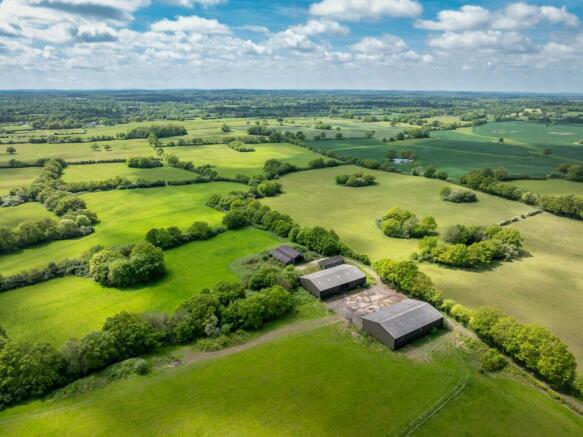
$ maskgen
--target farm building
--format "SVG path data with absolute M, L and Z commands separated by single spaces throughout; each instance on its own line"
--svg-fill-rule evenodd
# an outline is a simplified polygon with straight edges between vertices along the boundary
M 393 350 L 397 349 L 429 333 L 433 328 L 442 327 L 444 318 L 441 313 L 428 303 L 412 299 L 407 299 L 398 303 L 365 316 L 362 318 L 363 328 L 370 334 L 378 339 Z
M 285 265 L 294 264 L 301 262 L 304 258 L 302 254 L 296 250 L 286 245 L 282 245 L 274 249 L 270 252 L 273 257 Z
M 300 284 L 318 298 L 325 298 L 362 286 L 366 283 L 366 277 L 357 267 L 350 265 L 344 264 L 300 277 Z
M 325 258 L 318 261 L 318 266 L 322 269 L 327 269 L 338 266 L 344 264 L 344 258 L 341 256 L 332 256 L 334 257 Z

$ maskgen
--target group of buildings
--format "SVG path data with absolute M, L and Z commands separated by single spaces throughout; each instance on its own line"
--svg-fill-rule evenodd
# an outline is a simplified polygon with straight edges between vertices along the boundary
M 443 315 L 428 303 L 412 299 L 405 300 L 362 317 L 363 329 L 392 349 L 397 349 L 429 333 L 435 328 L 442 327 L 444 322 Z M 341 256 L 329 257 L 316 262 L 320 270 L 300 277 L 300 284 L 320 300 L 366 286 L 366 275 L 354 265 L 346 264 Z M 303 254 L 288 246 L 281 246 L 271 251 L 272 256 L 285 265 L 294 265 L 304 261 Z

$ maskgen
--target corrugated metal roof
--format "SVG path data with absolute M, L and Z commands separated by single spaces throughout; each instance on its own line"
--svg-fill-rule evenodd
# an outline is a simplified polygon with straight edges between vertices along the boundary
M 274 250 L 276 250 L 290 257 L 296 258 L 297 257 L 302 257 L 302 254 L 296 250 L 288 246 L 284 245 L 280 246 Z
M 334 267 L 303 276 L 301 279 L 309 280 L 311 282 L 321 291 L 343 285 L 364 278 L 365 276 L 359 269 L 351 265 L 346 264 Z
M 443 318 L 443 315 L 428 303 L 412 299 L 408 299 L 363 317 L 363 320 L 368 320 L 379 324 L 396 339 L 431 323 Z
M 333 266 L 344 263 L 344 259 L 342 256 L 338 255 L 339 256 L 335 256 L 327 258 L 322 259 L 318 261 L 318 265 L 321 267 L 325 267 L 331 265 Z
M 302 254 L 294 249 L 288 246 L 283 245 L 271 251 L 270 254 L 283 263 L 286 264 L 303 258 Z

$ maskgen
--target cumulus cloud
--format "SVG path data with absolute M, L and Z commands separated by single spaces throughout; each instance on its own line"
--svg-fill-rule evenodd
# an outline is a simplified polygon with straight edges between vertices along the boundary
M 348 27 L 342 25 L 337 22 L 329 20 L 318 20 L 310 19 L 307 23 L 300 25 L 291 26 L 290 29 L 292 32 L 308 36 L 311 35 L 324 34 L 341 35 L 345 35 L 351 32 Z
M 428 54 L 420 54 L 414 51 L 406 44 L 404 40 L 399 37 L 390 34 L 386 34 L 379 38 L 375 37 L 366 37 L 351 46 L 357 60 L 364 61 L 373 61 L 379 63 L 397 64 L 409 61 L 429 63 L 433 61 L 433 57 Z
M 532 51 L 533 45 L 528 38 L 516 32 L 505 32 L 490 30 L 485 31 L 467 31 L 459 33 L 453 32 L 447 32 L 440 36 L 434 38 L 429 41 L 429 45 L 434 48 L 449 51 L 454 51 L 459 50 L 476 52 L 474 51 L 484 50 L 508 53 L 523 53 Z
M 191 9 L 195 6 L 202 6 L 203 8 L 207 8 L 212 6 L 216 6 L 216 5 L 228 3 L 228 0 L 165 0 L 165 3 Z
M 346 21 L 376 20 L 385 17 L 411 17 L 418 16 L 422 11 L 422 5 L 416 0 L 325 0 L 311 5 L 309 11 L 311 15 Z
M 555 24 L 560 24 L 570 27 L 576 27 L 579 23 L 578 17 L 569 12 L 566 7 L 559 8 L 552 6 L 537 6 L 522 2 L 509 4 L 501 10 L 491 11 L 480 6 L 466 5 L 459 10 L 444 10 L 439 12 L 436 20 L 417 20 L 416 27 L 434 31 L 458 31 L 483 29 L 506 30 L 514 30 L 531 28 L 542 22 L 549 22 Z
M 225 25 L 214 19 L 208 19 L 197 16 L 181 16 L 174 20 L 164 19 L 156 22 L 151 25 L 151 30 L 158 32 L 180 32 L 199 33 L 222 34 L 230 33 L 230 29 Z

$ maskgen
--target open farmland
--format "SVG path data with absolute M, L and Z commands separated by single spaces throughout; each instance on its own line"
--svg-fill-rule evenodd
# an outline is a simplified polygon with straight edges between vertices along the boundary
M 165 252 L 167 274 L 160 280 L 153 283 L 128 289 L 105 288 L 97 284 L 91 279 L 74 277 L 58 279 L 28 287 L 0 293 L 0 320 L 12 338 L 22 341 L 48 341 L 60 347 L 70 337 L 80 337 L 101 327 L 105 319 L 122 311 L 139 312 L 172 312 L 178 305 L 206 287 L 211 287 L 220 281 L 234 281 L 239 277 L 229 269 L 229 264 L 237 259 L 261 252 L 276 245 L 278 240 L 273 236 L 261 231 L 250 229 L 224 233 L 208 241 L 194 242 Z
M 17 226 L 20 222 L 29 221 L 41 220 L 45 218 L 55 218 L 54 214 L 48 211 L 43 205 L 36 203 L 28 203 L 10 208 L 0 208 L 0 226 Z
M 5 274 L 14 274 L 26 270 L 43 267 L 50 262 L 79 256 L 85 251 L 97 245 L 110 246 L 127 244 L 142 241 L 147 231 L 154 227 L 176 226 L 186 228 L 195 221 L 206 221 L 215 226 L 219 224 L 222 216 L 220 212 L 205 206 L 208 197 L 215 193 L 227 193 L 240 187 L 240 185 L 228 183 L 211 183 L 183 186 L 87 193 L 82 196 L 86 201 L 89 208 L 97 213 L 101 222 L 95 227 L 95 233 L 80 239 L 58 241 L 48 244 L 25 249 L 14 254 L 0 256 L 0 270 Z
M 28 185 L 37 177 L 40 172 L 40 168 L 2 168 L 0 171 L 0 196 L 8 194 L 10 190 L 19 187 Z
M 546 180 L 516 180 L 507 183 L 525 190 L 543 195 L 561 196 L 574 194 L 575 195 L 583 195 L 583 183 L 570 181 L 561 179 L 550 179 Z
M 63 182 L 87 182 L 104 180 L 115 177 L 121 177 L 126 178 L 132 181 L 140 180 L 153 181 L 170 181 L 195 179 L 197 175 L 182 169 L 167 166 L 144 169 L 128 167 L 126 163 L 108 163 L 106 164 L 82 165 L 72 165 L 67 167 L 64 172 L 63 177 Z
M 425 362 L 412 360 L 403 354 L 388 353 L 384 348 L 356 340 L 339 326 L 329 326 L 274 339 L 244 351 L 211 359 L 193 360 L 173 369 L 160 368 L 148 376 L 113 383 L 103 388 L 59 400 L 37 401 L 0 413 L 0 425 L 5 436 L 60 435 L 64 426 L 71 434 L 135 434 L 147 429 L 146 435 L 175 434 L 270 436 L 319 435 L 323 436 L 396 435 L 413 429 L 423 416 L 435 410 L 438 404 L 454 392 L 462 392 L 428 421 L 429 430 L 444 430 L 444 419 L 451 418 L 460 434 L 491 435 L 503 427 L 505 435 L 516 436 L 532 433 L 559 436 L 578 435 L 583 429 L 583 421 L 572 412 L 543 394 L 506 376 L 486 377 L 473 369 L 464 353 L 455 349 L 444 348 Z M 308 408 L 317 397 L 322 408 Z M 488 411 L 487 416 L 479 415 L 478 411 Z M 469 415 L 461 421 L 459 413 Z M 424 432 L 424 425 L 415 434 Z

